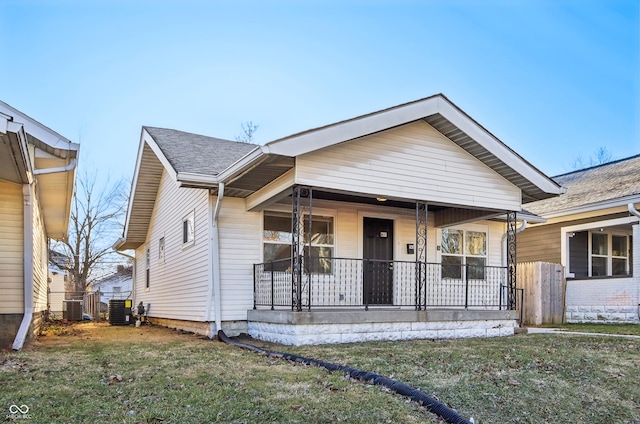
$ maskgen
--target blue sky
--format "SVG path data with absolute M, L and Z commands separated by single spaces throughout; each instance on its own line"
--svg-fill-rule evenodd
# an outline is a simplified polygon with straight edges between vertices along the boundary
M 587 158 L 603 146 L 617 159 L 640 153 L 640 0 L 560 0 L 304 1 L 144 1 L 65 1 L 5 0 L 0 3 L 0 99 L 81 145 L 81 168 L 98 169 L 99 175 L 131 179 L 142 125 L 171 128 L 233 140 L 246 120 L 260 125 L 255 140 L 262 143 L 298 132 L 435 94 L 442 93 L 536 167 L 551 176 L 567 172 L 578 155 Z

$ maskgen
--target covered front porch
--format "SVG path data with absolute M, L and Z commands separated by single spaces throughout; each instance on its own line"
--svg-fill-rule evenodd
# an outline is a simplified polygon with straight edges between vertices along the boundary
M 253 265 L 253 309 L 248 312 L 248 330 L 254 338 L 292 345 L 420 338 L 485 337 L 512 335 L 517 324 L 517 306 L 522 303 L 523 292 L 515 288 L 515 238 L 517 213 L 510 211 L 457 208 L 452 215 L 450 207 L 398 200 L 393 203 L 376 199 L 373 207 L 360 197 L 342 194 L 334 197 L 325 190 L 296 185 L 291 190 L 291 212 L 263 213 L 264 262 Z M 327 216 L 328 205 L 337 210 L 367 209 L 358 219 L 359 231 L 334 234 L 334 221 Z M 466 232 L 458 228 L 462 223 L 492 221 L 491 230 Z M 337 257 L 332 254 L 346 244 L 357 245 L 362 257 Z M 501 241 L 500 249 L 492 248 L 505 256 L 489 253 L 488 238 Z M 407 244 L 409 230 L 414 234 Z M 314 209 L 315 201 L 323 207 Z

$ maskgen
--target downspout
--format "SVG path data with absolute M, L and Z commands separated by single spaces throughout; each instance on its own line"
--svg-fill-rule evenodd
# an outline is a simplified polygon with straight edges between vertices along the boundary
M 23 279 L 24 277 L 24 313 L 22 321 L 12 347 L 13 350 L 21 350 L 27 337 L 28 331 L 31 325 L 33 316 L 33 239 L 34 235 L 33 224 L 33 199 L 31 191 L 31 184 L 23 184 L 23 191 L 24 204 L 23 209 L 23 234 L 24 242 L 23 249 L 24 269 Z
M 60 167 L 50 168 L 34 169 L 33 172 L 34 175 L 38 175 L 55 173 L 66 172 L 73 170 L 76 167 L 77 161 L 74 157 L 68 165 Z
M 221 181 L 218 185 L 218 191 L 216 203 L 213 212 L 212 220 L 211 253 L 212 281 L 213 289 L 212 296 L 209 300 L 208 309 L 210 315 L 210 308 L 213 307 L 215 318 L 215 329 L 210 325 L 209 337 L 214 338 L 222 328 L 221 325 L 221 284 L 220 261 L 219 232 L 218 219 L 224 194 L 225 186 Z
M 628 212 L 640 218 L 640 211 L 639 211 L 635 208 L 634 203 L 629 203 L 628 206 Z

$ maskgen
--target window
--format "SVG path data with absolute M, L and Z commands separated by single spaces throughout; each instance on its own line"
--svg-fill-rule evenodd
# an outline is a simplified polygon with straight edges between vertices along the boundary
M 159 261 L 162 263 L 164 263 L 165 259 L 165 238 L 163 237 L 162 236 L 159 240 Z
M 591 266 L 590 268 L 592 277 L 605 276 L 629 275 L 629 252 L 628 248 L 629 244 L 629 237 L 625 235 L 610 234 L 602 232 L 591 232 L 591 239 L 590 258 Z
M 314 215 L 311 221 L 311 228 L 309 228 L 309 218 L 305 215 L 302 238 L 305 245 L 304 250 L 304 256 L 310 255 L 310 263 L 305 264 L 305 272 L 318 273 L 330 273 L 334 246 L 334 238 L 333 217 Z M 265 211 L 264 215 L 263 238 L 263 258 L 265 263 L 279 261 L 273 265 L 274 269 L 284 271 L 290 267 L 292 235 L 291 228 L 291 214 Z M 308 252 L 309 242 L 312 250 Z M 309 241 L 309 229 L 311 233 Z
M 195 238 L 195 214 L 193 210 L 191 213 L 184 217 L 182 223 L 183 245 L 193 243 Z
M 461 279 L 463 275 L 462 270 L 463 266 L 468 266 L 468 273 L 467 277 L 470 279 L 484 279 L 487 251 L 487 236 L 486 232 L 446 228 L 442 230 L 441 249 L 442 278 Z
M 146 278 L 145 280 L 146 288 L 149 288 L 150 286 L 150 249 L 147 248 L 146 251 Z
M 112 289 L 113 298 L 116 299 L 120 299 L 121 297 L 121 287 L 119 286 L 114 286 Z

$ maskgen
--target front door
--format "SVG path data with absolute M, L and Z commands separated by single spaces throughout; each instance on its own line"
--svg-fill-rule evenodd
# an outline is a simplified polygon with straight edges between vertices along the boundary
M 364 238 L 363 242 L 364 300 L 365 305 L 388 305 L 392 304 L 393 283 L 393 220 L 370 218 L 365 217 L 363 224 L 363 232 Z

